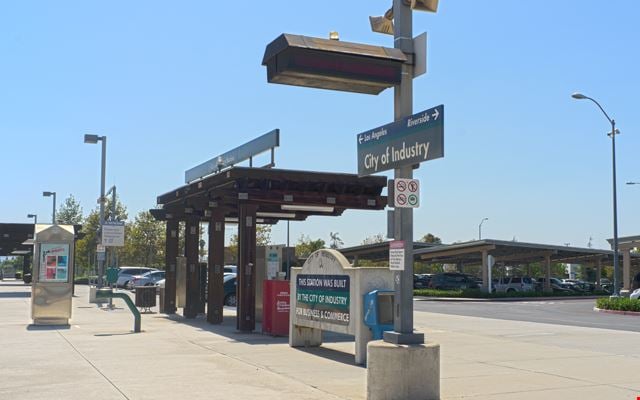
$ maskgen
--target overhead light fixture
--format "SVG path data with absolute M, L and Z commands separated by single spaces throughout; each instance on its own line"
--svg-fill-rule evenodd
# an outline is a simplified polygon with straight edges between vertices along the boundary
M 84 136 L 84 143 L 95 144 L 97 143 L 100 138 L 98 135 L 86 134 Z
M 438 4 L 439 0 L 410 0 L 408 2 L 411 8 L 412 9 L 418 11 L 437 12 Z M 405 0 L 405 4 L 407 1 Z
M 331 31 L 329 34 L 329 39 L 332 40 L 336 40 L 336 41 L 340 40 L 339 37 L 339 33 L 336 31 Z
M 268 212 L 258 212 L 257 211 L 256 216 L 260 217 L 275 218 L 286 218 L 291 219 L 296 217 L 296 213 L 288 213 Z
M 393 17 L 393 8 L 390 8 L 383 16 L 375 17 L 371 16 L 369 17 L 372 31 L 379 33 L 392 35 L 394 34 Z
M 302 205 L 297 205 L 285 204 L 280 206 L 282 210 L 295 211 L 321 212 L 329 213 L 334 211 L 334 207 L 324 206 Z

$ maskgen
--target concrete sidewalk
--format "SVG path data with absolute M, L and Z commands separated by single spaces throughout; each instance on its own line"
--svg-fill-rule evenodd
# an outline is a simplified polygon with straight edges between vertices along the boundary
M 235 332 L 234 312 L 230 309 L 223 325 L 214 327 L 202 319 L 186 320 L 177 315 L 143 314 L 141 334 L 132 334 L 133 318 L 127 309 L 116 299 L 117 310 L 106 311 L 88 303 L 88 287 L 77 286 L 71 326 L 67 329 L 54 329 L 32 326 L 29 317 L 30 287 L 2 282 L 0 286 L 0 399 L 250 399 L 364 399 L 366 369 L 353 364 L 353 343 L 336 336 L 321 348 L 302 350 L 289 348 L 285 338 L 274 338 L 258 334 L 240 334 Z M 415 312 L 415 324 L 428 338 L 441 344 L 442 399 L 606 399 L 635 400 L 640 394 L 640 333 L 519 322 Z

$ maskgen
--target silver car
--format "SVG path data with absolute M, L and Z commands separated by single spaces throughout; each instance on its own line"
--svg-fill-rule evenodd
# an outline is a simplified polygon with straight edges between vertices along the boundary
M 165 279 L 165 271 L 158 270 L 154 271 L 147 272 L 141 275 L 135 275 L 127 282 L 126 287 L 128 289 L 132 289 L 138 286 L 151 286 L 156 285 L 158 281 Z
M 120 287 L 122 288 L 127 287 L 128 282 L 132 279 L 133 276 L 137 275 L 141 275 L 148 272 L 153 271 L 157 271 L 157 268 L 141 267 L 134 267 L 124 266 L 119 268 L 117 281 L 116 282 L 116 287 Z

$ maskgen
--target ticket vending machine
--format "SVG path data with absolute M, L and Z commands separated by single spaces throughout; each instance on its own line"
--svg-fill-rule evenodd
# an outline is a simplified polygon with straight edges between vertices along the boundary
M 53 225 L 37 224 L 35 228 L 34 245 L 31 317 L 36 325 L 68 325 L 72 310 L 72 295 L 74 259 L 74 227 L 70 225 Z

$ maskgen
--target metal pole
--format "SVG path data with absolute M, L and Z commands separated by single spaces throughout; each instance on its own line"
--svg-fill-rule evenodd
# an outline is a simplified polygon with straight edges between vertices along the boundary
M 100 214 L 99 218 L 100 226 L 100 243 L 102 238 L 102 228 L 104 223 L 105 201 L 105 186 L 106 164 L 106 136 L 101 136 L 100 139 L 102 143 L 101 166 L 101 177 L 100 200 Z M 102 288 L 103 286 L 104 264 L 104 260 L 98 260 L 98 288 Z
M 481 229 L 483 220 L 479 225 L 479 240 L 481 240 Z
M 56 192 L 52 192 L 53 198 L 53 205 L 52 220 L 52 224 L 55 225 L 56 223 Z
M 403 240 L 405 245 L 404 271 L 394 271 L 395 305 L 394 332 L 384 332 L 384 340 L 391 343 L 402 344 L 409 344 L 424 343 L 424 334 L 413 334 L 413 208 L 396 208 L 394 215 L 394 240 Z M 394 36 L 394 47 L 399 49 L 406 53 L 413 53 L 412 26 L 412 9 L 401 0 L 393 0 L 393 7 L 395 23 Z M 412 83 L 413 75 L 413 66 L 405 63 L 402 68 L 401 83 L 394 88 L 394 120 L 399 120 L 412 114 L 413 106 L 413 87 Z M 413 178 L 413 166 L 406 166 L 394 169 L 394 178 Z
M 619 296 L 619 267 L 618 244 L 617 208 L 617 195 L 616 172 L 615 136 L 616 135 L 615 124 L 615 120 L 611 119 L 612 131 L 611 130 L 612 148 L 613 179 L 613 217 L 614 241 L 613 245 L 614 257 L 614 287 L 613 296 Z

